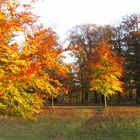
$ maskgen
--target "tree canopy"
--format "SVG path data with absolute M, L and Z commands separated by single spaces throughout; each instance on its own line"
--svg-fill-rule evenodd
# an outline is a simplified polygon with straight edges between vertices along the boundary
M 47 29 L 41 25 L 37 23 L 37 18 L 31 11 L 31 5 L 27 5 L 23 4 L 16 0 L 10 1 L 1 1 L 0 4 L 0 74 L 0 103 L 1 111 L 6 114 L 19 116 L 24 117 L 29 117 L 36 113 L 40 112 L 43 105 L 43 98 L 47 98 L 50 96 L 56 96 L 63 92 L 64 92 L 64 88 L 59 79 L 61 77 L 65 77 L 68 72 L 68 67 L 60 60 L 63 58 L 62 53 L 62 49 L 58 43 L 57 37 L 54 31 L 50 28 Z M 24 37 L 24 41 L 21 43 L 15 38 L 22 35 Z

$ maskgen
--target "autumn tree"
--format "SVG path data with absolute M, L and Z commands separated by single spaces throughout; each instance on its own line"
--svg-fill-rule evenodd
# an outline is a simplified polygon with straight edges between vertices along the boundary
M 27 117 L 32 117 L 36 113 L 40 112 L 43 105 L 43 99 L 52 96 L 56 96 L 64 89 L 62 85 L 59 80 L 60 77 L 65 77 L 68 71 L 67 66 L 60 60 L 63 58 L 62 53 L 63 50 L 59 46 L 55 32 L 51 29 L 47 29 L 38 23 L 37 22 L 37 18 L 31 11 L 31 4 L 23 4 L 17 0 L 9 1 L 11 0 L 6 0 L 4 1 L 0 1 L 0 106 L 2 114 L 14 115 L 26 118 Z M 17 39 L 18 36 L 24 36 L 24 41 L 20 44 Z
M 81 85 L 79 83 L 76 71 L 75 72 L 75 68 L 71 63 L 70 67 L 70 71 L 67 77 L 65 78 L 63 78 L 62 82 L 64 86 L 68 89 L 68 94 L 62 94 L 64 95 L 59 97 L 61 98 L 59 98 L 62 102 L 59 103 L 66 103 L 66 102 L 71 104 L 72 103 L 80 103 L 81 101 L 80 95 L 81 91 Z
M 91 78 L 90 88 L 93 90 L 95 90 L 100 94 L 104 95 L 104 104 L 105 108 L 107 106 L 107 102 L 106 97 L 110 96 L 111 95 L 115 94 L 118 92 L 123 92 L 123 87 L 122 89 L 123 84 L 120 80 L 121 76 L 122 78 L 123 70 L 123 59 L 119 56 L 118 56 L 116 52 L 112 50 L 112 47 L 106 43 L 101 43 L 95 48 L 93 57 L 90 58 L 90 68 L 92 69 Z
M 78 79 L 82 89 L 82 102 L 88 102 L 89 86 L 89 78 L 88 76 L 90 72 L 90 70 L 88 66 L 88 61 L 93 54 L 93 51 L 94 49 L 98 44 L 99 43 L 106 40 L 106 41 L 110 42 L 110 41 L 114 35 L 114 28 L 108 25 L 106 26 L 100 26 L 93 24 L 82 24 L 84 25 L 79 25 L 75 27 L 70 31 L 69 40 L 69 49 L 71 50 L 72 54 L 76 59 L 76 63 L 75 64 L 77 67 L 77 71 Z M 98 93 L 94 92 L 94 97 L 96 104 L 98 101 L 97 94 Z
M 39 29 L 39 26 L 37 30 L 34 34 L 27 37 L 27 41 L 25 43 L 23 47 L 23 51 L 21 57 L 25 60 L 29 62 L 30 64 L 26 72 L 28 74 L 26 75 L 32 76 L 28 79 L 32 79 L 31 85 L 30 86 L 35 88 L 36 90 L 37 91 L 42 93 L 48 97 L 57 97 L 57 95 L 59 95 L 64 88 L 61 82 L 60 82 L 62 77 L 66 77 L 68 70 L 67 66 L 62 62 L 62 54 L 63 50 L 59 46 L 55 32 L 51 29 L 45 29 L 41 27 Z

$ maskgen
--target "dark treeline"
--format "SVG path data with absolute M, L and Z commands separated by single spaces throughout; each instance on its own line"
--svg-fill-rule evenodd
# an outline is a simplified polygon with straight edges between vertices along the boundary
M 78 25 L 71 29 L 69 33 L 68 39 L 69 43 L 69 50 L 71 51 L 71 55 L 75 57 L 75 61 L 73 64 L 76 68 L 72 70 L 68 77 L 64 81 L 65 86 L 69 87 L 69 94 L 58 97 L 58 103 L 96 103 L 100 104 L 100 103 L 104 102 L 104 95 L 100 94 L 95 90 L 90 90 L 90 75 L 91 71 L 89 65 L 89 60 L 91 56 L 94 57 L 94 49 L 98 44 L 102 42 L 106 42 L 111 45 L 113 49 L 117 52 L 119 56 L 122 56 L 125 60 L 123 64 L 124 66 L 124 70 L 123 75 L 121 79 L 124 83 L 123 88 L 123 93 L 118 92 L 114 95 L 108 96 L 109 104 L 123 104 L 121 103 L 131 104 L 140 103 L 140 24 L 140 14 L 133 14 L 133 15 L 122 17 L 122 21 L 118 27 L 114 27 L 110 25 L 102 26 L 97 25 L 93 24 L 88 24 Z

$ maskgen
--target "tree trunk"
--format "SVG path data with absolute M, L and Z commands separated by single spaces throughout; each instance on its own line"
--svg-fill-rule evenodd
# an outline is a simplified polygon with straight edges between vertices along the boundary
M 107 107 L 107 99 L 105 95 L 104 96 L 104 107 Z
M 85 103 L 88 103 L 88 92 L 85 92 Z
M 136 101 L 139 105 L 140 101 L 140 84 L 137 85 L 136 94 Z
M 98 100 L 98 96 L 97 91 L 94 91 L 94 97 L 93 101 L 94 103 L 98 103 L 99 101 Z
M 103 105 L 104 103 L 104 95 L 102 93 L 101 97 L 101 101 Z
M 129 99 L 132 100 L 133 98 L 133 94 L 131 90 L 129 93 Z
M 82 92 L 82 102 L 83 104 L 85 100 L 84 96 L 85 96 L 83 89 Z
M 118 91 L 118 102 L 120 105 L 121 101 L 121 95 Z
M 52 95 L 51 98 L 52 96 L 51 101 L 52 108 L 54 105 L 54 99 Z

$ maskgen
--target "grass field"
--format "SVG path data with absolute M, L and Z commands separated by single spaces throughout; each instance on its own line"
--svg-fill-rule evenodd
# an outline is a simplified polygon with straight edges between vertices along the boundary
M 29 120 L 23 120 L 11 117 L 0 116 L 0 140 L 140 140 L 140 108 L 136 107 L 109 107 L 105 109 L 101 107 L 93 107 L 87 106 L 89 107 L 62 107 L 46 108 L 46 110 L 37 116 L 37 120 L 33 121 Z

